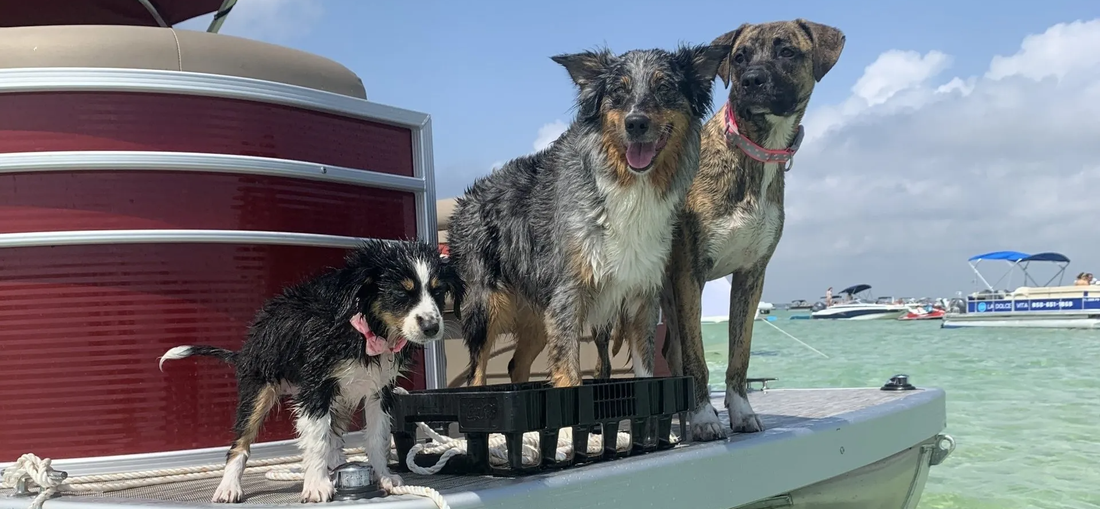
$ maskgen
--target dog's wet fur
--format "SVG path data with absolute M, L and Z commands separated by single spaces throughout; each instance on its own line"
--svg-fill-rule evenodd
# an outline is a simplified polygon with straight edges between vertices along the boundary
M 450 225 L 450 256 L 468 287 L 462 310 L 463 334 L 470 353 L 469 384 L 484 385 L 490 352 L 497 335 L 513 332 L 518 342 L 510 372 L 514 382 L 528 379 L 533 358 L 548 344 L 551 376 L 554 386 L 574 386 L 580 384 L 579 347 L 581 335 L 619 321 L 630 339 L 636 375 L 652 374 L 655 329 L 663 269 L 671 246 L 673 223 L 697 171 L 700 129 L 710 109 L 712 84 L 721 60 L 729 54 L 730 45 L 680 47 L 677 51 L 635 50 L 617 56 L 606 49 L 551 57 L 566 70 L 578 88 L 577 115 L 565 133 L 544 150 L 510 161 L 490 175 L 476 180 L 457 201 Z
M 729 320 L 729 347 L 725 405 L 729 411 L 731 429 L 736 432 L 762 431 L 762 424 L 750 406 L 745 392 L 754 314 L 761 296 L 766 268 L 780 239 L 784 222 L 784 170 L 779 163 L 762 163 L 747 156 L 742 150 L 726 142 L 726 109 L 732 107 L 742 136 L 767 149 L 785 149 L 793 142 L 815 86 L 838 61 L 846 39 L 839 29 L 801 19 L 760 24 L 746 24 L 717 38 L 712 44 L 730 45 L 732 49 L 718 68 L 718 75 L 729 90 L 728 102 L 705 125 L 702 135 L 699 173 L 692 185 L 677 229 L 661 299 L 668 332 L 664 353 L 673 374 L 693 375 L 697 387 L 705 387 L 709 376 L 703 349 L 700 322 L 702 288 L 706 281 L 732 275 Z M 711 440 L 724 435 L 706 391 L 698 391 L 692 430 L 696 440 Z
M 390 439 L 389 407 L 397 377 L 411 367 L 411 349 L 443 337 L 443 306 L 447 293 L 460 304 L 464 286 L 451 265 L 441 258 L 437 247 L 422 242 L 370 240 L 347 254 L 344 267 L 330 269 L 315 278 L 289 287 L 265 303 L 257 313 L 240 352 L 204 345 L 175 346 L 163 355 L 159 362 L 195 356 L 215 357 L 235 366 L 239 397 L 234 432 L 223 478 L 211 501 L 237 503 L 243 498 L 241 479 L 252 445 L 268 413 L 283 396 L 291 396 L 304 474 L 301 502 L 328 502 L 334 493 L 329 471 L 343 462 L 343 438 L 361 402 L 365 410 L 364 432 L 368 457 L 379 483 L 390 486 L 400 484 L 400 478 L 387 469 Z M 351 324 L 360 314 L 371 331 L 393 348 L 402 338 L 407 345 L 395 352 L 367 355 L 365 336 Z

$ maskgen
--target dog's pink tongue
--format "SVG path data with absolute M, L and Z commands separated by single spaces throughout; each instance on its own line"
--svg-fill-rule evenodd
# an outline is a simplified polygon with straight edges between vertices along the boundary
M 641 169 L 648 167 L 655 156 L 657 151 L 655 143 L 629 143 L 627 147 L 626 155 L 628 163 L 632 168 Z

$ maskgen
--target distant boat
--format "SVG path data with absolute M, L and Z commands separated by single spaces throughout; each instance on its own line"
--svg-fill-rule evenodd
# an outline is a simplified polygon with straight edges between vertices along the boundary
M 929 305 L 925 306 L 917 305 L 912 305 L 907 313 L 897 318 L 900 321 L 914 321 L 937 320 L 942 320 L 946 312 L 944 309 Z
M 788 310 L 808 310 L 813 308 L 813 304 L 803 299 L 794 299 L 787 307 Z
M 846 296 L 846 302 L 820 308 L 815 307 L 816 310 L 811 313 L 812 319 L 857 320 L 894 319 L 908 312 L 908 307 L 900 304 L 866 302 L 870 299 L 869 294 L 859 298 L 859 295 L 869 291 L 872 286 L 865 284 L 860 284 L 846 288 L 839 293 Z

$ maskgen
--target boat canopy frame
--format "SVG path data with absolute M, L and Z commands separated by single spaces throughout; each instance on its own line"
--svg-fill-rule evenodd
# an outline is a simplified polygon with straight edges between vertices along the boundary
M 1042 252 L 1035 254 L 1029 254 L 1017 251 L 996 251 L 973 256 L 968 259 L 968 263 L 975 275 L 979 278 L 989 291 L 996 292 L 995 286 L 1003 281 L 1017 269 L 1021 272 L 1024 278 L 1024 286 L 1045 287 L 1058 278 L 1060 287 L 1066 269 L 1070 262 L 1069 258 L 1058 252 Z M 1008 270 L 991 285 L 978 268 L 982 261 L 1003 261 L 1009 264 Z M 1058 267 L 1058 271 L 1043 284 L 1039 284 L 1028 271 L 1028 267 L 1032 262 L 1053 263 Z
M 857 284 L 848 287 L 838 292 L 839 295 L 847 295 L 850 301 L 855 302 L 865 302 L 873 300 L 873 296 L 870 292 L 872 286 L 867 284 Z M 860 294 L 864 294 L 866 292 L 865 296 L 861 297 Z

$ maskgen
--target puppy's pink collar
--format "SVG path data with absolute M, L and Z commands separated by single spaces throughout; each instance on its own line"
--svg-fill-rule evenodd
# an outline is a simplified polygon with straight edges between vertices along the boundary
M 800 124 L 792 144 L 787 149 L 767 149 L 753 142 L 740 133 L 732 107 L 727 101 L 726 108 L 726 132 L 727 142 L 737 147 L 752 159 L 765 163 L 783 163 L 785 172 L 790 170 L 793 157 L 799 148 L 804 136 L 804 127 Z
M 396 353 L 403 349 L 407 342 L 407 338 L 401 337 L 391 347 L 385 339 L 372 332 L 364 317 L 361 313 L 357 313 L 350 320 L 351 325 L 364 336 L 366 344 L 366 352 L 368 356 L 378 356 L 385 352 Z

